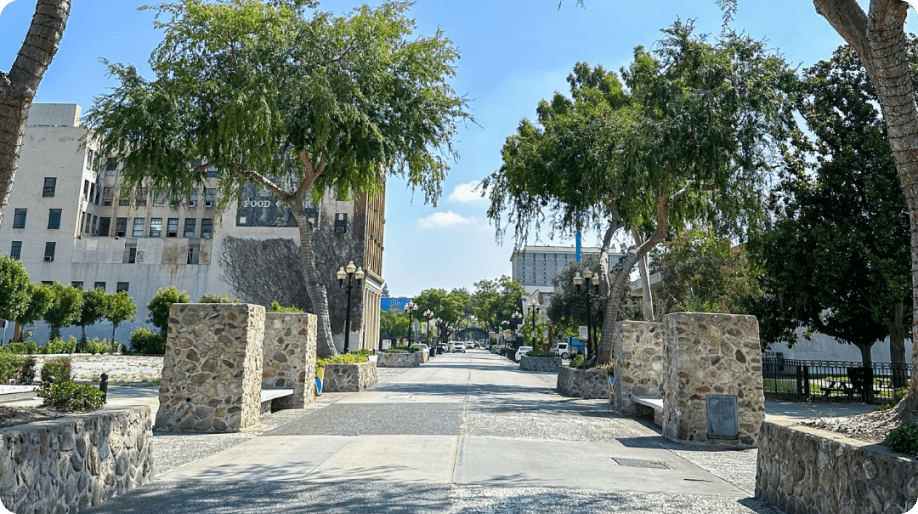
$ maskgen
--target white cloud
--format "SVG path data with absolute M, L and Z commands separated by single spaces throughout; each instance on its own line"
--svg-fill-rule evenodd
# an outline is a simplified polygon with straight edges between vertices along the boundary
M 487 201 L 487 198 L 481 197 L 480 181 L 473 181 L 471 182 L 458 185 L 449 195 L 448 200 L 462 203 L 481 202 Z
M 418 226 L 423 229 L 432 229 L 455 228 L 461 226 L 467 226 L 474 223 L 474 219 L 470 217 L 464 217 L 451 211 L 446 212 L 436 212 L 417 220 Z

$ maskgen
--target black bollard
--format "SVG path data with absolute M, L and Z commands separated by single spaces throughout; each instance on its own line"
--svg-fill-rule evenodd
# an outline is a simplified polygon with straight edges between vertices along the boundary
M 100 377 L 99 389 L 103 394 L 103 403 L 107 402 L 108 378 L 109 378 L 108 374 L 102 373 Z

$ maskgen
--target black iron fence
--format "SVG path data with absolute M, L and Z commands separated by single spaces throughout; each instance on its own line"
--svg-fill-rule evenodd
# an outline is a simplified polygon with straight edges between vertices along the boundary
M 906 364 L 879 363 L 868 366 L 855 362 L 817 361 L 791 360 L 780 357 L 764 357 L 763 362 L 763 371 L 764 392 L 799 399 L 820 399 L 876 403 L 888 403 L 893 401 L 895 391 L 908 386 L 910 375 L 910 366 Z

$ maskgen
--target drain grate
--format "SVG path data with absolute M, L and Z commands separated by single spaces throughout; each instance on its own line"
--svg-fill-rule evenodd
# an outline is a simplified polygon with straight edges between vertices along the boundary
M 621 458 L 611 458 L 617 463 L 622 466 L 658 469 L 673 469 L 664 462 L 639 459 Z

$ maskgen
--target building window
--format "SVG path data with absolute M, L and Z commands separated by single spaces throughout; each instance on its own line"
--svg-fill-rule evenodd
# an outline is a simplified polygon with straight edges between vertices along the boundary
M 211 208 L 215 206 L 216 194 L 216 188 L 205 188 L 204 207 L 207 208 Z
M 45 254 L 44 255 L 44 260 L 48 262 L 53 262 L 55 256 L 56 242 L 46 242 Z
M 98 289 L 100 288 L 104 291 L 106 288 L 106 282 L 95 282 L 94 285 L 94 289 Z
M 200 244 L 190 244 L 187 259 L 187 264 L 199 264 Z
M 336 213 L 335 224 L 334 229 L 335 233 L 342 233 L 346 232 L 347 222 L 347 213 Z
M 146 206 L 147 202 L 148 190 L 149 189 L 141 187 L 137 188 L 136 195 L 136 206 Z
M 84 226 L 84 231 L 87 235 L 91 233 L 92 220 L 92 216 L 90 213 L 86 212 L 84 214 L 85 221 Z
M 84 198 L 88 201 L 90 197 L 89 195 L 90 191 L 90 183 L 88 179 L 85 179 L 84 182 L 83 194 Z
M 212 218 L 203 218 L 201 225 L 201 238 L 212 238 L 213 223 Z
M 120 190 L 119 201 L 119 206 L 129 206 L 130 202 L 131 188 L 126 185 L 122 185 Z
M 184 226 L 183 237 L 187 238 L 191 238 L 195 237 L 196 225 L 196 218 L 186 218 Z
M 135 218 L 133 221 L 132 237 L 143 237 L 144 230 L 145 220 L 144 218 Z
M 168 218 L 167 225 L 167 232 L 166 237 L 177 237 L 179 220 L 178 218 Z
M 136 243 L 132 244 L 126 244 L 123 256 L 123 263 L 136 263 L 137 259 L 137 250 Z
M 12 241 L 10 253 L 10 258 L 17 260 L 21 260 L 21 255 L 22 241 Z
M 98 197 L 97 193 L 96 184 L 91 182 L 90 186 L 89 201 L 93 203 L 98 205 Z
M 77 288 L 81 290 L 83 289 L 83 282 L 81 281 L 72 281 L 71 286 L 75 288 Z
M 199 200 L 199 189 L 195 188 L 191 190 L 188 202 L 188 208 L 195 208 Z
M 155 194 L 153 198 L 153 205 L 156 206 L 164 206 L 166 202 L 167 196 L 167 194 L 163 193 L 161 194 Z
M 116 291 L 117 292 L 128 292 L 129 288 L 129 283 L 127 282 L 117 282 Z
M 42 281 L 41 284 L 44 285 L 53 285 L 54 282 L 52 281 Z
M 127 222 L 129 220 L 125 217 L 117 217 L 116 220 L 116 237 L 126 237 Z
M 212 167 L 207 170 L 207 176 L 210 178 L 217 178 L 218 174 L 218 169 L 214 167 Z
M 107 237 L 109 234 L 111 217 L 103 217 L 99 219 L 98 233 L 96 234 L 103 237 Z
M 162 218 L 151 218 L 151 223 L 150 228 L 149 237 L 161 237 L 162 233 Z
M 27 209 L 14 209 L 14 216 L 13 229 L 24 229 L 26 224 L 27 213 Z
M 93 215 L 92 217 L 91 230 L 91 235 L 98 235 L 98 222 L 99 218 L 98 217 Z
M 109 176 L 114 175 L 117 169 L 117 159 L 111 157 L 106 159 L 105 170 L 105 174 Z
M 48 229 L 60 229 L 60 225 L 62 212 L 62 209 L 50 209 L 49 214 Z
M 95 169 L 94 166 L 94 151 L 90 149 L 87 152 L 86 168 L 89 169 Z
M 54 197 L 56 188 L 56 177 L 45 177 L 42 196 L 45 197 Z

